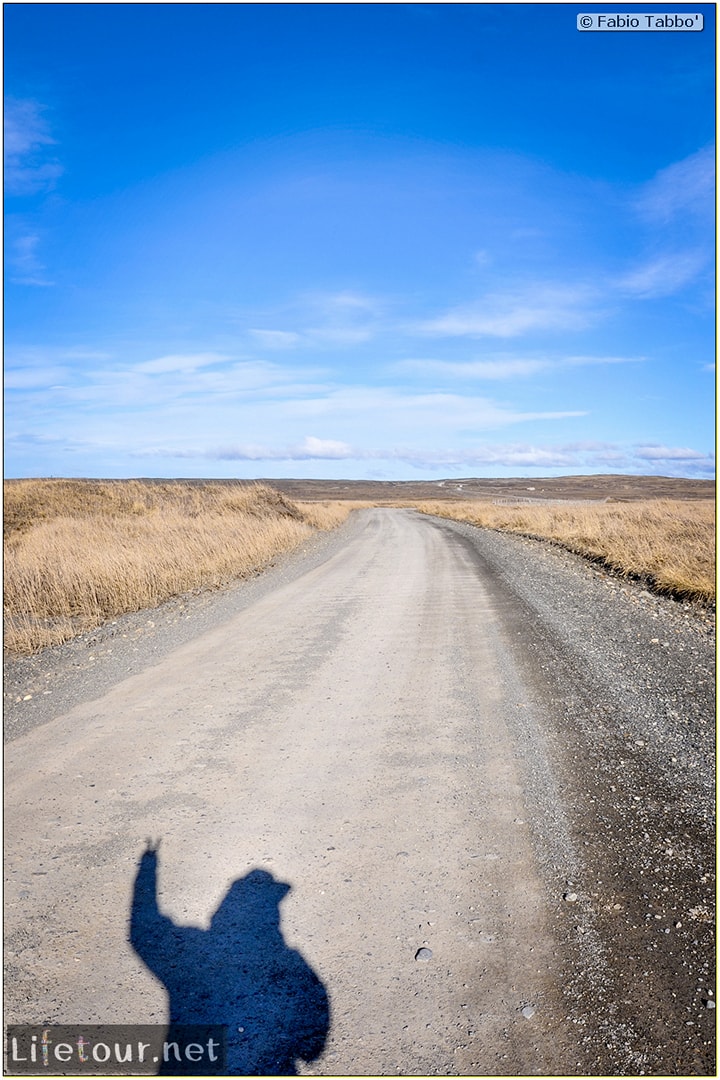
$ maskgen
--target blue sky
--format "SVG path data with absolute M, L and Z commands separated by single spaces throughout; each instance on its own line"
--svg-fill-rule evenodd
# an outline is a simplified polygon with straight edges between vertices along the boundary
M 455 476 L 530 476 L 612 472 L 708 477 L 714 471 L 714 5 L 420 4 L 18 4 L 5 4 L 5 415 L 7 476 L 303 477 L 409 479 Z M 704 32 L 582 33 L 575 28 L 578 11 L 683 11 L 703 12 Z

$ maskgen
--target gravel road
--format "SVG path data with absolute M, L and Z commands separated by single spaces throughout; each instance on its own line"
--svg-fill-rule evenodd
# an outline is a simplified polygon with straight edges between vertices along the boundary
M 6 1023 L 228 1023 L 229 1071 L 237 1073 L 547 1075 L 714 1075 L 714 628 L 708 613 L 644 592 L 552 546 L 404 511 L 375 509 L 355 513 L 347 524 L 248 584 L 124 618 L 67 646 L 6 666 Z

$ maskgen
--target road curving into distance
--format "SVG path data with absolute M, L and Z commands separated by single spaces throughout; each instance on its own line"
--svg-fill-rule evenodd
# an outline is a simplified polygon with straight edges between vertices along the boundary
M 11 667 L 10 741 L 6 748 L 6 1023 L 165 1023 L 170 1005 L 174 1020 L 229 1024 L 229 1068 L 241 1072 L 299 1071 L 320 1074 L 714 1074 L 713 947 L 713 639 L 709 616 L 614 578 L 552 546 L 395 509 L 361 511 L 321 548 L 238 595 L 214 622 L 187 609 L 176 629 L 154 616 L 162 647 L 145 645 L 121 623 L 86 642 Z M 107 676 L 84 678 L 91 652 Z M 141 861 L 148 837 L 160 848 Z M 42 694 L 42 710 L 21 721 Z

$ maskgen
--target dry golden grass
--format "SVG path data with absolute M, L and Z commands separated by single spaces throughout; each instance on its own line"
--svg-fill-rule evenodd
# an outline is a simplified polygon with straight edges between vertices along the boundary
M 346 519 L 352 507 L 325 503 L 300 507 L 266 485 L 251 485 L 124 481 L 20 480 L 5 483 L 5 603 L 6 647 L 14 652 L 29 653 L 66 640 L 120 614 L 156 606 L 171 597 L 196 590 L 217 588 L 233 580 L 262 570 L 278 554 L 298 546 L 318 529 L 331 529 Z
M 370 501 L 292 501 L 269 486 L 211 482 L 20 480 L 5 483 L 5 606 L 6 646 L 13 652 L 27 653 L 64 641 L 121 614 L 156 606 L 171 597 L 197 590 L 219 588 L 232 580 L 261 571 L 279 554 L 298 546 L 317 529 L 331 529 L 342 523 L 353 509 L 378 504 Z M 715 597 L 714 504 L 708 500 L 652 500 L 628 503 L 544 503 L 500 505 L 489 502 L 431 501 L 413 504 L 417 509 L 488 528 L 511 531 L 550 540 L 602 562 L 617 572 L 642 578 L 657 591 L 708 602 Z
M 674 500 L 661 499 L 626 503 L 563 504 L 543 503 L 500 505 L 487 502 L 449 502 L 435 501 L 415 504 L 422 512 L 468 522 L 477 526 L 552 540 L 572 551 L 600 561 L 616 573 L 641 578 L 656 591 L 688 599 L 710 602 L 715 596 L 715 536 L 714 503 L 710 500 Z
M 367 508 L 378 504 L 368 501 L 356 500 L 336 501 L 332 500 L 314 501 L 307 501 L 293 500 L 294 504 L 301 512 L 304 520 L 314 527 L 323 530 L 333 529 L 344 522 L 352 511 L 356 509 Z

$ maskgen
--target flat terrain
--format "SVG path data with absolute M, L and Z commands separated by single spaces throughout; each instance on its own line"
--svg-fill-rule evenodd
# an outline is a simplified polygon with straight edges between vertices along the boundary
M 9 663 L 6 764 L 6 1022 L 161 1023 L 172 1017 L 229 1023 L 231 1072 L 310 1071 L 317 1074 L 714 1074 L 713 949 L 713 628 L 708 614 L 617 580 L 560 549 L 402 510 L 368 509 L 250 585 L 124 618 L 66 646 Z M 161 845 L 135 882 L 147 837 Z
M 584 500 L 711 499 L 716 495 L 714 481 L 652 476 L 602 475 L 570 476 L 546 478 L 457 478 L 434 481 L 348 481 L 301 479 L 276 479 L 261 481 L 293 499 L 324 500 L 414 501 L 438 498 L 442 499 L 525 500 Z

